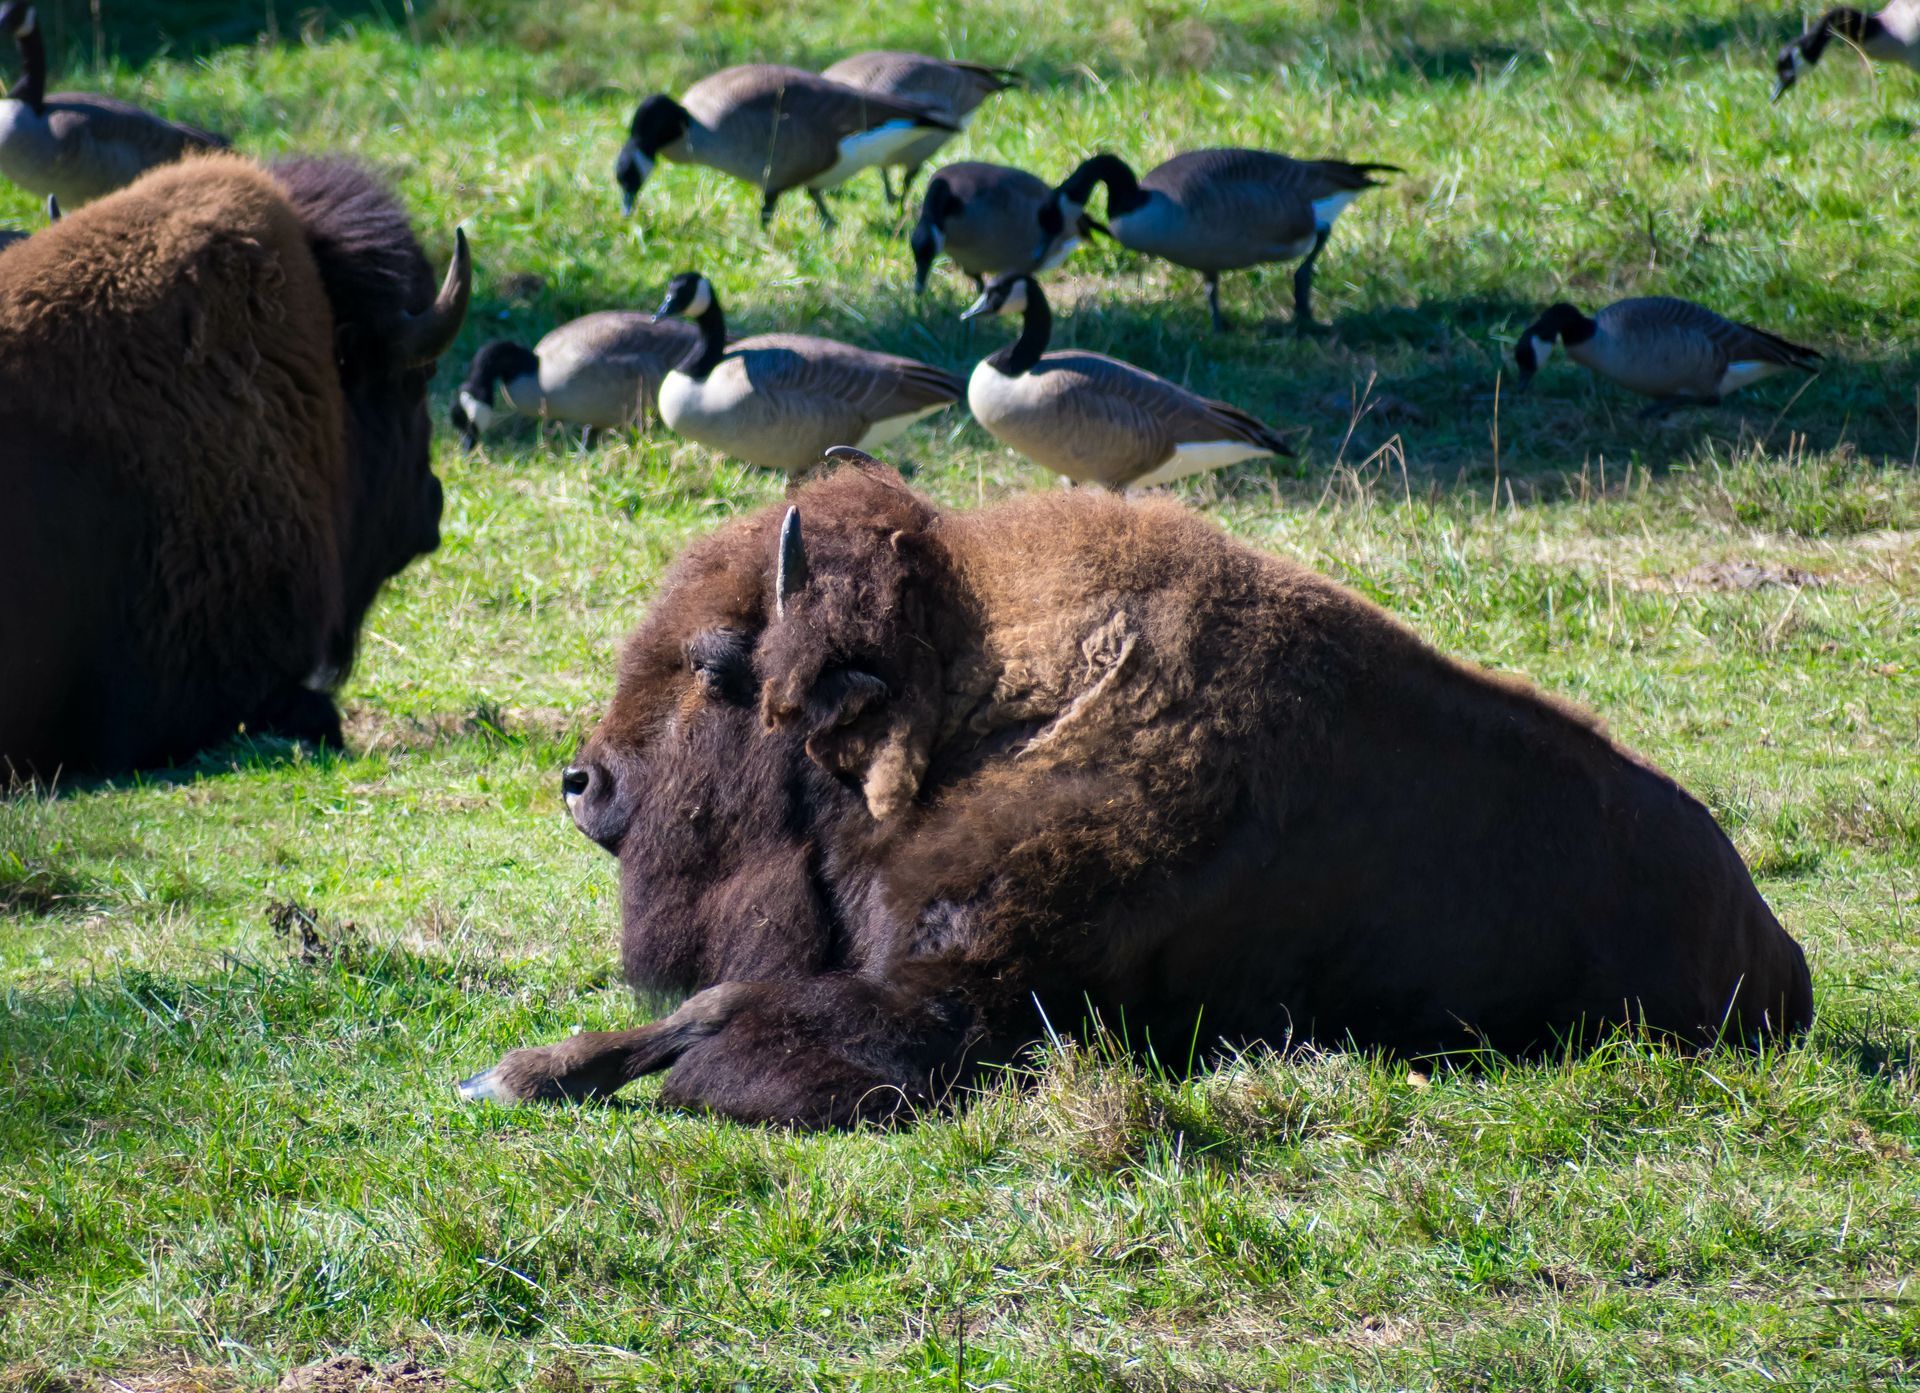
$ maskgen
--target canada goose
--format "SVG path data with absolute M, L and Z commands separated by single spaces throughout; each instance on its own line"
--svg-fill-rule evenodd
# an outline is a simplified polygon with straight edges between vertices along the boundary
M 650 96 L 637 107 L 615 169 L 626 212 L 631 213 L 640 190 L 659 159 L 710 166 L 763 189 L 762 225 L 771 219 L 777 199 L 788 189 L 804 186 L 829 227 L 834 224 L 819 191 L 836 186 L 932 132 L 951 136 L 958 127 L 926 106 L 876 95 L 804 70 L 775 65 L 755 64 L 726 68 L 695 83 L 678 102 L 663 93 Z
M 904 51 L 869 51 L 845 58 L 824 70 L 822 76 L 861 90 L 922 106 L 946 118 L 958 131 L 987 96 L 1020 84 L 1020 74 L 1010 69 L 934 58 Z M 920 167 L 952 139 L 952 132 L 933 131 L 919 137 L 879 164 L 881 177 L 889 199 L 903 203 Z M 897 197 L 886 172 L 889 164 L 906 167 Z
M 1098 182 L 1107 185 L 1107 222 L 1115 239 L 1126 246 L 1202 273 L 1216 333 L 1226 327 L 1217 301 L 1220 272 L 1304 257 L 1294 276 L 1296 326 L 1311 326 L 1310 293 L 1313 269 L 1337 216 L 1360 192 L 1379 185 L 1372 172 L 1402 172 L 1394 165 L 1323 160 L 1301 161 L 1267 151 L 1219 148 L 1186 152 L 1166 161 L 1138 179 L 1126 163 L 1110 153 L 1086 159 L 1055 191 L 1065 226 L 1072 226 Z
M 1016 168 L 980 162 L 961 162 L 942 167 L 930 181 L 910 243 L 916 266 L 915 291 L 925 292 L 935 258 L 944 250 L 983 292 L 988 278 L 1020 271 L 1043 272 L 1055 268 L 1094 231 L 1106 232 L 1106 227 L 1082 212 L 1069 236 L 1058 236 L 1062 211 L 1050 197 L 1051 188 L 1036 176 Z
M 227 139 L 194 127 L 168 121 L 130 103 L 92 93 L 46 93 L 46 52 L 34 8 L 24 0 L 10 0 L 0 7 L 0 33 L 12 34 L 21 58 L 22 76 L 0 103 L 0 173 L 21 187 L 58 198 L 69 210 L 128 184 L 149 168 L 177 160 L 189 152 L 227 147 Z
M 450 413 L 464 448 L 471 448 L 499 417 L 511 413 L 582 426 L 584 444 L 593 429 L 619 428 L 645 419 L 656 400 L 661 379 L 699 338 L 693 326 L 676 321 L 660 322 L 641 312 L 608 311 L 590 314 L 557 327 L 539 340 L 532 350 L 505 339 L 488 342 L 475 354 Z
M 1295 453 L 1272 429 L 1239 408 L 1201 396 L 1134 365 L 1103 355 L 1075 350 L 1047 353 L 1051 314 L 1038 282 L 1024 273 L 996 279 L 961 318 L 1010 312 L 1025 314 L 1019 339 L 978 363 L 968 383 L 967 402 L 976 419 L 995 437 L 1042 466 L 1074 482 L 1100 484 L 1113 489 L 1159 484 L 1245 460 Z
M 701 335 L 697 343 L 666 375 L 658 392 L 661 419 L 681 434 L 753 464 L 790 471 L 801 471 L 818 461 L 829 446 L 849 443 L 866 450 L 892 441 L 915 422 L 959 401 L 965 385 L 953 375 L 920 362 L 817 337 L 786 334 L 755 335 L 728 345 L 723 311 L 709 280 L 690 271 L 672 279 L 657 316 L 694 319 Z
M 1832 8 L 1809 30 L 1786 45 L 1777 56 L 1774 101 L 1778 101 L 1804 71 L 1818 63 L 1832 38 L 1838 36 L 1856 47 L 1872 60 L 1897 62 L 1920 72 L 1920 0 L 1894 0 L 1884 8 L 1871 14 L 1852 8 Z
M 1642 418 L 1687 405 L 1717 405 L 1724 396 L 1742 387 L 1788 370 L 1815 371 L 1823 355 L 1767 332 L 1728 319 L 1698 304 L 1668 296 L 1620 300 L 1590 317 L 1565 302 L 1552 305 L 1522 335 L 1514 351 L 1524 391 L 1559 341 L 1575 362 L 1629 390 L 1655 399 Z

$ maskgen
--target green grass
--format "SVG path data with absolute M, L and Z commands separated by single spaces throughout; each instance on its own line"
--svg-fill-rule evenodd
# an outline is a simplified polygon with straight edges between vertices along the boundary
M 743 330 L 798 326 L 963 367 L 1007 332 L 955 322 L 965 297 L 950 272 L 915 304 L 900 219 L 863 180 L 826 236 L 798 197 L 763 234 L 751 193 L 704 171 L 664 167 L 623 222 L 610 170 L 634 98 L 749 56 L 821 64 L 858 47 L 905 45 L 1023 66 L 1034 87 L 996 100 L 954 151 L 1058 174 L 1098 147 L 1150 161 L 1194 144 L 1234 142 L 1395 162 L 1410 171 L 1348 212 L 1321 265 L 1322 340 L 1286 334 L 1286 268 L 1228 279 L 1234 333 L 1212 339 L 1196 283 L 1103 246 L 1058 276 L 1059 339 L 1123 355 L 1308 432 L 1298 465 L 1195 481 L 1182 491 L 1238 536 L 1361 588 L 1442 647 L 1580 699 L 1710 802 L 1812 960 L 1821 1022 L 1807 1046 L 1770 1057 L 1685 1059 L 1624 1042 L 1583 1060 L 1425 1079 L 1367 1057 L 1260 1059 L 1182 1083 L 1082 1046 L 958 1116 L 901 1133 L 807 1139 L 630 1108 L 462 1109 L 449 1082 L 512 1045 L 637 1018 L 616 974 L 613 867 L 561 815 L 554 775 L 609 693 L 614 649 L 684 539 L 779 494 L 782 482 L 658 434 L 579 455 L 525 427 L 462 459 L 444 439 L 445 545 L 388 591 L 346 690 L 353 754 L 332 760 L 236 743 L 177 773 L 0 804 L 0 1389 L 257 1387 L 331 1352 L 414 1358 L 473 1388 L 1591 1389 L 1920 1387 L 1920 517 L 1915 79 L 1833 56 L 1778 107 L 1768 105 L 1770 55 L 1794 20 L 1734 3 L 1308 5 L 1304 0 L 1133 0 L 1097 11 L 1025 4 L 530 6 L 483 0 L 304 7 L 119 3 L 45 6 L 67 83 L 105 88 L 232 132 L 249 152 L 349 148 L 391 170 L 437 255 L 464 219 L 481 263 L 474 319 L 435 389 L 438 412 L 477 342 L 614 305 L 653 306 L 672 271 L 707 269 Z M 1561 359 L 1517 402 L 1498 376 L 1513 336 L 1548 301 L 1664 292 L 1689 295 L 1827 350 L 1827 371 L 1653 426 Z M 914 431 L 896 456 L 942 502 L 960 506 L 1051 483 L 957 418 Z M 1812 572 L 1819 585 L 1719 593 L 1690 574 L 1733 560 Z M 318 911 L 317 937 L 276 936 L 269 910 L 290 901 Z M 4 189 L 0 221 L 35 222 L 35 199 Z

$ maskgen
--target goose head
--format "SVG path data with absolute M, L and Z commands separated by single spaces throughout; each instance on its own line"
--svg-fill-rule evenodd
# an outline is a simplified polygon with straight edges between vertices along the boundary
M 25 0 L 9 0 L 0 7 L 0 33 L 18 38 L 33 33 L 38 22 L 34 7 Z
M 654 94 L 639 104 L 630 123 L 629 135 L 616 161 L 616 181 L 620 188 L 623 214 L 631 215 L 641 189 L 655 166 L 659 152 L 683 138 L 691 124 L 691 116 L 677 101 L 663 94 Z
M 1814 26 L 1782 48 L 1776 59 L 1776 83 L 1772 98 L 1776 103 L 1804 72 L 1818 63 L 1832 37 L 1836 34 L 1853 43 L 1863 43 L 1878 33 L 1882 26 L 1877 18 L 1856 9 L 1843 7 L 1829 10 Z
M 1022 273 L 1001 276 L 990 283 L 982 295 L 959 317 L 964 321 L 981 316 L 997 315 L 1005 313 L 1022 314 L 1027 308 L 1030 289 L 1038 290 L 1030 275 Z
M 655 322 L 669 318 L 700 319 L 716 302 L 711 284 L 703 274 L 689 271 L 678 274 L 670 281 L 660 306 L 653 316 Z
M 915 263 L 915 290 L 918 295 L 926 290 L 934 262 L 945 246 L 944 226 L 948 217 L 964 205 L 942 178 L 936 178 L 929 186 L 923 202 L 920 216 L 910 236 L 910 246 Z
M 482 346 L 471 361 L 468 373 L 457 392 L 449 413 L 451 422 L 459 432 L 462 450 L 471 450 L 502 413 L 498 410 L 497 391 L 501 384 L 538 375 L 539 363 L 534 354 L 522 346 L 507 340 L 493 340 Z
M 1523 332 L 1515 347 L 1514 354 L 1520 377 L 1520 391 L 1526 391 L 1536 373 L 1550 357 L 1556 344 L 1561 342 L 1578 343 L 1591 337 L 1596 327 L 1594 321 L 1573 305 L 1562 302 L 1553 305 L 1543 312 L 1536 321 Z

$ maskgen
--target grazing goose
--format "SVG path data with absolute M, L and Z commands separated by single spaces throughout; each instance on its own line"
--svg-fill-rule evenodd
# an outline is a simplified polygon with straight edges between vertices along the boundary
M 777 199 L 789 189 L 804 186 L 829 227 L 834 224 L 819 191 L 837 186 L 863 169 L 879 164 L 930 133 L 952 135 L 958 127 L 941 115 L 920 104 L 879 96 L 804 70 L 774 65 L 756 64 L 726 68 L 693 84 L 678 102 L 663 93 L 650 96 L 637 107 L 615 169 L 625 211 L 631 214 L 638 194 L 658 160 L 708 165 L 762 189 L 762 225 L 771 219 Z
M 46 93 L 46 52 L 34 8 L 23 0 L 10 0 L 0 7 L 0 33 L 13 35 L 20 56 L 23 75 L 0 103 L 0 174 L 34 192 L 53 196 L 70 209 L 125 186 L 149 168 L 175 161 L 189 152 L 227 147 L 224 137 L 161 118 L 127 102 L 92 93 Z
M 1125 162 L 1108 153 L 1085 160 L 1055 192 L 1064 226 L 1072 226 L 1100 182 L 1107 187 L 1107 223 L 1119 243 L 1202 273 L 1216 333 L 1225 327 L 1218 300 L 1218 277 L 1223 271 L 1303 258 L 1294 276 L 1296 326 L 1311 326 L 1310 293 L 1313 269 L 1338 215 L 1360 192 L 1379 185 L 1372 172 L 1403 172 L 1393 165 L 1322 160 L 1303 161 L 1266 151 L 1222 148 L 1183 152 L 1138 178 Z
M 976 108 L 990 95 L 1020 84 L 1020 76 L 1014 70 L 940 59 L 903 51 L 871 51 L 850 56 L 824 70 L 822 76 L 864 91 L 919 105 L 941 115 L 958 130 L 964 127 Z M 919 137 L 880 164 L 880 175 L 889 198 L 903 203 L 920 167 L 952 139 L 952 132 L 933 131 Z M 897 197 L 892 190 L 886 169 L 892 164 L 906 167 Z
M 1061 210 L 1051 198 L 1051 188 L 1036 176 L 1018 169 L 983 162 L 962 162 L 944 166 L 930 181 L 910 243 L 916 266 L 916 292 L 925 291 L 935 259 L 943 251 L 984 291 L 987 279 L 1020 271 L 1043 272 L 1055 268 L 1094 231 L 1106 232 L 1105 227 L 1082 212 L 1070 234 L 1059 237 Z
M 1778 101 L 1804 71 L 1816 65 L 1835 35 L 1852 44 L 1872 60 L 1900 63 L 1920 72 L 1920 0 L 1896 0 L 1872 15 L 1853 8 L 1831 8 L 1812 28 L 1785 46 L 1776 59 L 1777 78 L 1772 100 Z
M 1235 406 L 1206 398 L 1138 367 L 1104 355 L 1076 350 L 1047 353 L 1052 316 L 1039 284 L 1026 273 L 997 279 L 963 316 L 1024 312 L 1023 331 L 1014 343 L 979 362 L 970 378 L 967 396 L 972 414 L 997 439 L 1068 480 L 1115 488 L 1155 485 L 1245 460 L 1295 453 L 1271 428 Z
M 961 400 L 965 385 L 953 375 L 917 361 L 811 336 L 780 334 L 752 336 L 728 345 L 722 308 L 708 279 L 689 271 L 673 278 L 657 316 L 694 319 L 701 337 L 685 358 L 668 372 L 659 390 L 660 417 L 675 431 L 755 465 L 795 472 L 815 464 L 829 446 L 848 444 L 867 450 L 892 441 L 917 421 Z
M 1514 352 L 1524 391 L 1559 341 L 1575 362 L 1631 391 L 1655 399 L 1642 418 L 1687 405 L 1716 405 L 1732 391 L 1788 370 L 1816 371 L 1821 354 L 1759 329 L 1730 320 L 1696 303 L 1668 297 L 1622 299 L 1589 317 L 1570 304 L 1556 303 L 1522 334 Z
M 486 343 L 474 356 L 450 413 L 464 448 L 472 448 L 499 417 L 510 413 L 581 426 L 583 446 L 594 429 L 611 429 L 644 422 L 666 373 L 699 339 L 693 326 L 677 321 L 660 322 L 641 312 L 608 311 L 590 314 L 557 327 L 539 340 L 532 350 L 506 339 Z

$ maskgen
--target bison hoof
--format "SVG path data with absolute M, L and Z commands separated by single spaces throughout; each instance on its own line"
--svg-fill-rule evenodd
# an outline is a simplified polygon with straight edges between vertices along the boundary
M 491 1068 L 458 1082 L 456 1086 L 461 1100 L 465 1102 L 489 1101 L 506 1103 L 522 1101 L 506 1087 L 498 1068 Z

